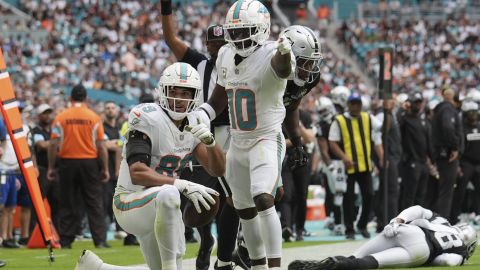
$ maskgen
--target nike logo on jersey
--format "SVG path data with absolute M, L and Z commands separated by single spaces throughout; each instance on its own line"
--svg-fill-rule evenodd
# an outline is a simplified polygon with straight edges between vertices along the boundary
M 135 116 L 140 117 L 141 115 L 141 113 L 137 111 L 133 111 L 133 114 L 134 112 Z

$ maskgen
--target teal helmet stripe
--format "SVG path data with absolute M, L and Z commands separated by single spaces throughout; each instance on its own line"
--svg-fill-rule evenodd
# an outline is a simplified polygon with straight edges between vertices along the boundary
M 233 14 L 233 18 L 234 20 L 239 19 L 239 13 L 244 2 L 244 0 L 239 0 L 238 2 L 237 0 L 237 4 L 236 6 Z
M 185 63 L 181 63 L 181 79 L 183 80 L 187 80 L 187 65 Z

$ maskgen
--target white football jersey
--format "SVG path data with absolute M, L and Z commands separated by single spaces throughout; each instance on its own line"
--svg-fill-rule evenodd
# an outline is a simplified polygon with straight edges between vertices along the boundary
M 201 142 L 188 131 L 181 132 L 172 121 L 164 110 L 157 103 L 146 103 L 135 106 L 130 112 L 128 121 L 129 127 L 129 132 L 133 130 L 137 130 L 147 135 L 150 139 L 152 144 L 151 161 L 150 168 L 155 169 L 158 173 L 174 177 L 178 177 L 179 173 L 192 158 L 194 149 Z M 143 186 L 133 185 L 130 176 L 128 165 L 126 159 L 126 143 L 122 152 L 122 159 L 117 187 L 127 191 L 135 192 L 144 188 Z M 126 136 L 128 144 L 128 131 Z
M 228 102 L 231 130 L 231 134 L 234 142 L 245 141 L 256 141 L 261 139 L 268 138 L 275 140 L 279 132 L 281 132 L 281 126 L 285 116 L 285 108 L 283 102 L 283 96 L 288 79 L 279 78 L 271 66 L 271 60 L 276 52 L 275 42 L 267 42 L 265 45 L 261 46 L 254 52 L 237 65 L 235 65 L 235 52 L 230 45 L 223 46 L 219 52 L 216 64 L 218 75 L 217 83 L 225 88 L 228 98 Z M 295 69 L 295 60 L 292 54 L 292 75 Z

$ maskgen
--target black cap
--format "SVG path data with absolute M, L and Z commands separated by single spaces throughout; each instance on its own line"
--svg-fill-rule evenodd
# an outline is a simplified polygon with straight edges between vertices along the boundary
M 224 32 L 222 25 L 221 25 L 215 24 L 217 25 L 212 25 L 208 27 L 207 32 L 207 36 L 206 41 L 225 41 Z
M 85 100 L 87 96 L 87 92 L 85 88 L 82 84 L 77 84 L 72 88 L 71 95 L 72 100 L 77 101 L 83 101 Z
M 420 92 L 416 91 L 414 92 L 412 92 L 409 96 L 408 100 L 411 102 L 423 101 L 423 96 Z
M 154 101 L 154 96 L 151 94 L 147 93 L 143 93 L 139 98 L 139 102 L 140 104 L 143 103 L 153 103 Z

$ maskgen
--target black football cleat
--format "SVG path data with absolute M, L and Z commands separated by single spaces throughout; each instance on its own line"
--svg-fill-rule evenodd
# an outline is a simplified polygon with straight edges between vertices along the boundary
M 251 266 L 249 255 L 247 248 L 241 245 L 237 245 L 237 247 L 232 254 L 232 262 L 237 266 L 245 270 L 249 270 Z
M 335 257 L 328 257 L 325 259 L 320 261 L 310 260 L 296 260 L 289 264 L 288 270 L 340 270 L 355 269 L 355 265 L 351 265 L 351 261 L 349 258 L 341 256 L 337 256 Z

